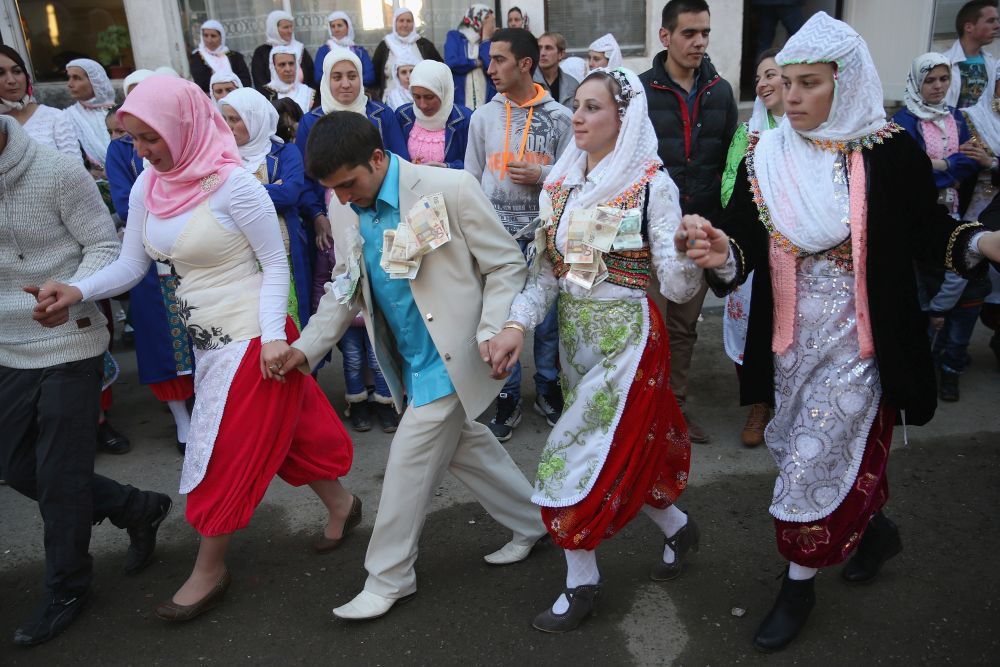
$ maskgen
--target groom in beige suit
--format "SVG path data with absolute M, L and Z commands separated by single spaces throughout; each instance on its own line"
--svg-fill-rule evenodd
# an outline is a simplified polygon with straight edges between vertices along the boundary
M 493 401 L 503 381 L 490 375 L 490 340 L 504 327 L 512 300 L 524 284 L 526 269 L 521 251 L 501 224 L 475 179 L 464 171 L 414 165 L 384 150 L 379 132 L 363 114 L 335 112 L 325 115 L 311 130 L 306 151 L 307 171 L 358 214 L 347 223 L 333 226 L 337 264 L 319 307 L 286 359 L 281 373 L 314 368 L 361 311 L 377 359 L 400 413 L 404 392 L 410 402 L 391 444 L 379 507 L 365 562 L 369 574 L 364 590 L 350 602 L 333 610 L 337 617 L 355 620 L 384 616 L 396 601 L 415 595 L 417 546 L 432 493 L 447 469 L 465 484 L 496 520 L 513 531 L 513 540 L 485 559 L 496 566 L 524 560 L 545 530 L 537 508 L 530 503 L 531 485 L 487 427 L 474 421 Z M 400 220 L 422 196 L 440 193 L 444 196 L 452 239 L 424 256 L 414 279 L 390 278 L 381 265 L 383 232 L 396 229 Z M 356 287 L 349 290 L 351 266 L 358 277 Z

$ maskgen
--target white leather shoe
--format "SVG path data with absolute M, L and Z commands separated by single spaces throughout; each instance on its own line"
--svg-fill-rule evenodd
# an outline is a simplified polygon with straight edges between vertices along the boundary
M 416 594 L 414 593 L 398 599 L 388 598 L 364 590 L 348 603 L 332 610 L 335 617 L 347 620 L 365 620 L 378 618 L 388 613 L 395 603 L 408 601 Z
M 495 565 L 508 565 L 522 561 L 528 557 L 535 544 L 524 546 L 518 545 L 511 541 L 506 544 L 500 549 L 483 557 L 488 564 Z

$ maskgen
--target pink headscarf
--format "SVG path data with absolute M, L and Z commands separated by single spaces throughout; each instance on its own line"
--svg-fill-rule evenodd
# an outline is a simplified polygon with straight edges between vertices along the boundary
M 117 113 L 119 121 L 125 113 L 134 116 L 150 126 L 166 143 L 174 163 L 170 170 L 164 172 L 148 169 L 144 199 L 146 210 L 161 218 L 173 217 L 195 206 L 207 198 L 226 178 L 231 171 L 242 163 L 233 134 L 216 107 L 198 85 L 183 79 L 160 77 L 156 86 L 136 86 Z

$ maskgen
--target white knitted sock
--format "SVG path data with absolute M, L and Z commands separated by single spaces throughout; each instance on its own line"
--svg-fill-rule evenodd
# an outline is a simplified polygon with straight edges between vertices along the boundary
M 789 568 L 788 575 L 790 579 L 798 581 L 811 579 L 817 574 L 818 570 L 817 568 L 812 568 L 799 565 L 793 562 L 789 562 Z
M 597 565 L 596 550 L 592 551 L 582 549 L 578 550 L 564 550 L 567 564 L 566 588 L 573 588 L 583 585 L 594 585 L 600 583 L 600 574 Z M 569 608 L 569 601 L 564 594 L 561 594 L 552 607 L 553 614 L 564 614 Z
M 648 505 L 643 506 L 642 511 L 656 523 L 666 537 L 671 537 L 687 524 L 688 519 L 687 515 L 676 507 L 672 504 L 662 510 Z M 668 564 L 673 563 L 675 559 L 675 555 L 673 551 L 669 546 L 665 545 L 662 558 L 664 563 Z
M 186 402 L 182 400 L 166 401 L 175 421 L 177 432 L 177 440 L 182 443 L 187 442 L 191 420 L 190 414 L 188 412 Z

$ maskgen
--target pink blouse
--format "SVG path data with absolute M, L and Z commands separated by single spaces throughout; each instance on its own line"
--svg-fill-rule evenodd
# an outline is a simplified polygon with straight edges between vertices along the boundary
M 445 162 L 445 129 L 430 131 L 423 128 L 418 123 L 414 123 L 408 139 L 408 148 L 412 161 L 421 163 L 432 162 Z

